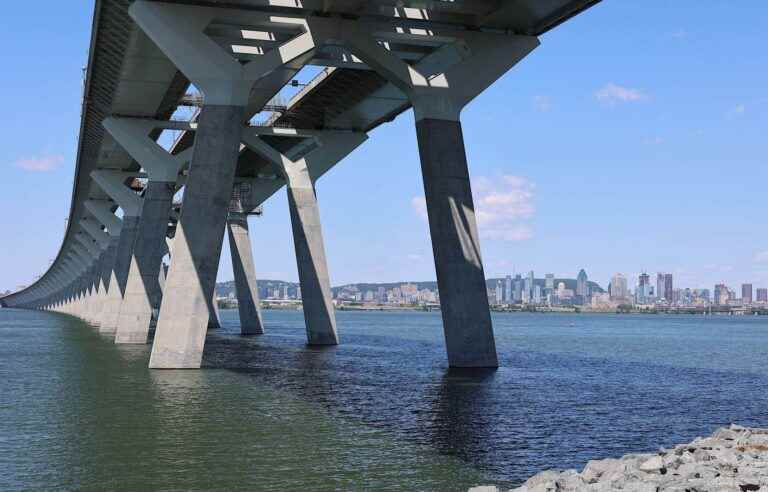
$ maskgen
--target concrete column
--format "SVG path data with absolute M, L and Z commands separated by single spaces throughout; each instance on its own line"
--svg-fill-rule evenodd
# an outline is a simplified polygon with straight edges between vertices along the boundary
M 101 279 L 104 286 L 104 294 L 101 300 L 100 325 L 99 329 L 100 333 L 112 333 L 116 330 L 119 307 L 122 300 L 122 292 L 118 283 L 116 269 L 117 257 L 125 251 L 136 231 L 131 229 L 131 221 L 125 237 L 122 233 L 123 221 L 111 212 L 114 205 L 111 201 L 87 200 L 84 207 L 89 210 L 99 222 L 107 228 L 109 236 L 109 243 L 101 272 Z M 128 204 L 129 209 L 134 200 L 130 196 L 122 201 Z M 111 188 L 104 179 L 104 188 Z
M 120 239 L 118 244 L 114 267 L 115 277 L 121 296 L 125 293 L 130 266 L 133 248 L 140 221 L 139 216 L 124 216 Z
M 166 282 L 150 360 L 150 368 L 196 368 L 200 367 L 222 246 L 222 242 L 239 150 L 244 110 L 243 106 L 222 106 L 206 105 L 201 110 L 195 141 L 195 146 L 183 198 L 182 210 L 173 245 L 171 262 Z
M 449 362 L 452 367 L 494 367 L 498 365 L 477 228 L 468 170 L 460 122 L 434 119 L 420 119 L 416 124 L 425 193 Z
M 115 330 L 115 316 L 113 312 L 116 308 L 120 299 L 120 290 L 116 285 L 112 285 L 112 281 L 115 277 L 114 272 L 115 260 L 117 257 L 117 249 L 120 238 L 119 236 L 110 236 L 107 248 L 101 258 L 100 270 L 99 275 L 103 291 L 100 299 L 101 307 L 99 314 L 99 332 L 106 333 L 110 333 Z M 110 289 L 112 290 L 111 296 Z
M 467 164 L 459 116 L 466 105 L 540 44 L 535 37 L 471 31 L 456 33 L 456 40 L 443 46 L 416 64 L 410 66 L 379 44 L 364 25 L 350 24 L 338 33 L 354 54 L 405 94 L 413 104 L 425 192 L 449 363 L 453 367 L 498 367 Z
M 103 122 L 103 126 L 128 153 L 139 163 L 149 176 L 141 208 L 141 217 L 133 248 L 126 287 L 121 305 L 115 343 L 146 343 L 148 333 L 154 312 L 159 309 L 162 293 L 159 280 L 160 269 L 166 248 L 165 242 L 172 201 L 176 189 L 175 184 L 181 169 L 187 161 L 192 148 L 178 155 L 171 155 L 149 136 L 154 129 L 172 127 L 178 124 L 161 121 L 108 117 Z
M 303 130 L 285 131 L 253 127 L 246 130 L 242 137 L 247 146 L 271 161 L 282 174 L 286 182 L 297 264 L 302 295 L 302 302 L 309 345 L 332 345 L 338 343 L 335 317 L 319 213 L 314 184 L 318 177 L 362 143 L 367 137 L 364 133 Z M 302 155 L 287 155 L 279 152 L 257 135 L 269 135 L 273 137 L 312 139 L 315 145 L 311 151 Z
M 228 223 L 228 236 L 238 301 L 238 308 L 242 335 L 255 335 L 264 333 L 263 319 L 261 314 L 259 294 L 249 234 L 248 217 L 246 213 L 230 212 Z
M 209 314 L 208 329 L 217 329 L 221 327 L 220 319 L 220 312 L 217 300 L 217 296 L 215 290 L 215 280 L 214 283 L 214 289 L 209 310 Z
M 196 368 L 200 366 L 206 330 L 214 308 L 212 300 L 226 221 L 228 204 L 233 184 L 246 105 L 261 108 L 285 83 L 284 75 L 292 76 L 313 56 L 316 40 L 306 20 L 294 18 L 282 18 L 251 11 L 202 7 L 137 0 L 129 7 L 129 14 L 141 28 L 203 94 L 205 103 L 200 113 L 192 161 L 184 193 L 183 206 L 177 230 L 150 361 L 150 368 Z M 303 31 L 257 59 L 244 64 L 211 42 L 204 30 L 214 20 L 241 25 L 260 25 L 283 24 L 292 28 L 301 27 Z M 279 85 L 268 84 L 250 101 L 251 89 L 258 83 L 271 78 L 277 72 Z
M 331 345 L 338 344 L 335 314 L 333 304 L 318 205 L 313 184 L 307 179 L 304 183 L 288 182 L 288 200 L 292 226 L 296 259 L 302 293 L 302 301 L 309 345 Z
M 175 182 L 154 181 L 150 180 L 144 196 L 141 216 L 134 244 L 126 287 L 118 319 L 115 343 L 131 343 L 146 344 L 153 311 L 159 309 L 162 295 L 159 280 L 160 269 L 165 251 L 165 239 L 167 231 L 170 211 L 175 190 Z

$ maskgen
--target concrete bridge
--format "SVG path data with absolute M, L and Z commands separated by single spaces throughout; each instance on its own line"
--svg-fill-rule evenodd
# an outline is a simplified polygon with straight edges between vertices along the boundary
M 155 327 L 150 368 L 199 368 L 208 327 L 218 323 L 213 297 L 224 233 L 229 237 L 243 335 L 264 333 L 247 216 L 270 197 L 285 187 L 288 198 L 309 345 L 339 344 L 315 186 L 318 179 L 366 140 L 368 132 L 413 107 L 449 362 L 452 367 L 494 367 L 498 365 L 460 120 L 461 109 L 539 45 L 538 36 L 592 6 L 600 0 L 334 0 L 253 0 L 201 1 L 96 0 L 71 207 L 66 235 L 51 267 L 35 283 L 0 300 L 4 306 L 55 311 L 77 316 L 115 336 L 115 343 L 147 344 L 150 327 Z M 283 107 L 276 108 L 273 99 L 306 67 L 315 66 L 318 74 Z M 172 146 L 157 143 L 170 130 L 179 134 Z M 179 107 L 196 106 L 193 117 L 179 120 Z

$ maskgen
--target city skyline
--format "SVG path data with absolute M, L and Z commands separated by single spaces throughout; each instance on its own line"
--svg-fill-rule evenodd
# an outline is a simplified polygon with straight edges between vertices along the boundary
M 587 264 L 589 276 L 605 286 L 617 270 L 632 279 L 647 269 L 655 286 L 655 270 L 672 273 L 680 283 L 713 287 L 716 283 L 768 285 L 768 236 L 760 226 L 764 218 L 759 206 L 768 176 L 764 130 L 768 116 L 768 72 L 754 68 L 767 65 L 768 54 L 762 49 L 768 6 L 762 3 L 711 4 L 705 9 L 689 0 L 666 5 L 664 17 L 636 2 L 603 2 L 542 38 L 541 47 L 467 107 L 462 116 L 486 277 L 500 277 L 513 270 L 571 271 L 571 265 Z M 0 244 L 0 292 L 30 283 L 57 253 L 69 208 L 82 89 L 82 73 L 90 29 L 90 11 L 54 3 L 41 13 L 20 5 L 9 6 L 1 22 L 2 56 L 17 68 L 0 79 L 0 88 L 10 95 L 6 111 L 17 116 L 3 127 L 7 144 L 0 151 L 0 162 L 7 186 L 0 198 L 4 235 L 14 239 Z M 431 245 L 423 211 L 423 189 L 411 112 L 387 125 L 317 184 L 331 280 L 334 285 L 366 280 L 395 281 L 404 278 L 435 279 Z M 281 192 L 265 204 L 263 218 L 250 218 L 258 277 L 297 279 L 286 196 Z M 41 38 L 24 32 L 31 24 L 57 38 L 57 50 L 48 50 Z M 222 255 L 219 280 L 232 278 L 229 255 Z
M 486 287 L 491 305 L 529 304 L 543 306 L 588 306 L 594 308 L 616 307 L 627 304 L 635 306 L 701 307 L 708 306 L 768 306 L 768 287 L 756 287 L 751 283 L 742 283 L 733 287 L 720 282 L 712 288 L 699 286 L 676 285 L 673 274 L 656 272 L 656 285 L 652 284 L 650 275 L 646 272 L 639 274 L 635 281 L 618 272 L 614 274 L 605 288 L 588 277 L 585 269 L 581 268 L 575 277 L 560 277 L 551 272 L 538 277 L 532 269 L 526 274 L 509 274 L 504 277 L 486 278 Z M 407 280 L 396 282 L 353 282 L 331 287 L 334 301 L 388 304 L 439 304 L 439 294 L 436 281 L 419 281 Z M 258 281 L 259 294 L 262 300 L 302 300 L 298 282 L 266 279 Z M 235 299 L 234 281 L 217 282 L 217 292 L 223 292 L 222 297 Z

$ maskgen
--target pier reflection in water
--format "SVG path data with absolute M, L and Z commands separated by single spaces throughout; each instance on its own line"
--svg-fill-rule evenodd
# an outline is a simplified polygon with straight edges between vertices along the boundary
M 74 318 L 44 313 L 1 310 L 0 321 L 0 489 L 42 488 L 177 489 L 294 488 L 306 490 L 462 490 L 480 483 L 512 485 L 543 468 L 581 466 L 589 459 L 647 450 L 691 439 L 732 421 L 750 425 L 768 425 L 768 402 L 763 390 L 768 382 L 768 329 L 761 319 L 682 317 L 635 317 L 505 314 L 494 317 L 502 368 L 496 371 L 447 371 L 439 313 L 338 313 L 342 346 L 320 349 L 307 348 L 301 312 L 266 311 L 267 336 L 240 338 L 236 311 L 223 311 L 223 327 L 210 333 L 201 371 L 148 371 L 149 346 L 118 346 Z

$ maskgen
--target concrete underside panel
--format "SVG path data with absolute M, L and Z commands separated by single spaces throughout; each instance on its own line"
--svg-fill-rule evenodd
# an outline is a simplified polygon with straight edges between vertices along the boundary
M 492 326 L 466 157 L 461 126 L 460 122 L 434 119 L 421 119 L 416 125 L 430 230 L 449 362 L 451 367 L 497 367 L 498 363 Z
M 207 106 L 202 108 L 196 135 L 194 152 L 184 193 L 181 215 L 173 245 L 172 256 L 156 330 L 150 364 L 150 368 L 200 368 L 212 301 L 238 156 L 245 108 L 237 106 Z

